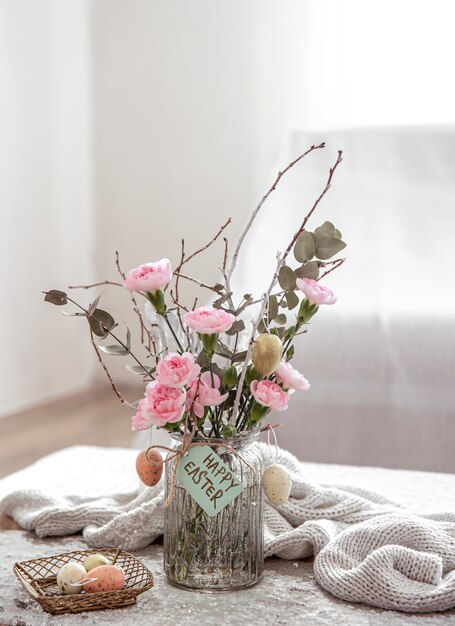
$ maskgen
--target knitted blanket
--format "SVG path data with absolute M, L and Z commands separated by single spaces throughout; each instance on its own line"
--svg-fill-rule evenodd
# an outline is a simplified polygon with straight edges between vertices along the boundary
M 441 611 L 455 607 L 455 512 L 423 514 L 361 488 L 324 486 L 308 482 L 300 463 L 289 452 L 278 450 L 278 462 L 287 468 L 294 480 L 290 501 L 279 507 L 265 506 L 265 555 L 297 560 L 314 555 L 314 574 L 318 584 L 337 597 L 352 602 L 361 602 L 378 607 L 408 612 Z M 91 547 L 118 545 L 128 550 L 141 549 L 163 533 L 163 500 L 162 483 L 151 489 L 138 485 L 134 472 L 135 450 L 74 447 L 49 456 L 29 468 L 0 481 L 0 511 L 9 514 L 24 528 L 34 530 L 39 536 L 64 535 L 80 532 Z M 265 464 L 273 463 L 267 446 L 260 444 Z

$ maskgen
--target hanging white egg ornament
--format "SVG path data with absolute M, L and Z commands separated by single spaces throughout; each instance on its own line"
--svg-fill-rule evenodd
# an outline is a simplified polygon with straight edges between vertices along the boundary
M 292 480 L 287 470 L 282 465 L 274 464 L 266 468 L 263 474 L 263 488 L 267 498 L 271 504 L 276 506 L 284 504 L 288 501 L 292 486 Z

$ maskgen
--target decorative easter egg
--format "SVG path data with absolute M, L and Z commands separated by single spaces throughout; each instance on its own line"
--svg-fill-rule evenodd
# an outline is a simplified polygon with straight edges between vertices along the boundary
M 88 572 L 97 567 L 103 565 L 107 565 L 111 563 L 104 555 L 98 554 L 93 554 L 84 559 L 83 565 L 87 572 Z
M 75 562 L 69 562 L 61 567 L 57 574 L 57 584 L 60 590 L 66 595 L 80 594 L 83 588 L 81 582 L 88 573 L 81 563 Z
M 253 348 L 252 357 L 254 368 L 263 376 L 268 376 L 274 372 L 278 366 L 282 358 L 283 348 L 280 338 L 276 335 L 270 334 L 262 334 L 255 340 Z
M 115 565 L 101 565 L 91 570 L 85 577 L 83 581 L 83 589 L 88 593 L 96 593 L 120 590 L 125 586 L 125 576 L 123 570 L 119 567 Z
M 277 506 L 283 504 L 288 500 L 292 486 L 292 480 L 286 469 L 280 465 L 275 464 L 267 467 L 263 474 L 263 485 L 264 491 L 270 503 Z
M 160 480 L 163 470 L 163 460 L 159 451 L 150 447 L 147 454 L 147 449 L 140 452 L 136 460 L 136 471 L 141 481 L 147 486 L 151 487 L 156 485 Z

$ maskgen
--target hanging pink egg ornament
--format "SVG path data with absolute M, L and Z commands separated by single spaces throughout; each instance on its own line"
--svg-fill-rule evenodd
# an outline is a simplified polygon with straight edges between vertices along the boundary
M 277 506 L 284 504 L 288 501 L 292 486 L 292 480 L 287 470 L 282 465 L 274 464 L 266 468 L 263 474 L 263 488 L 267 498 L 272 505 Z
M 136 470 L 139 477 L 143 484 L 150 487 L 157 485 L 161 478 L 163 471 L 163 459 L 159 451 L 153 448 L 149 448 L 140 452 L 136 460 Z

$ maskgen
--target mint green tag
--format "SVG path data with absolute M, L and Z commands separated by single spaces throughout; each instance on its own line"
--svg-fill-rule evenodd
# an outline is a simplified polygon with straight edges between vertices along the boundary
M 179 462 L 176 477 L 178 481 L 209 516 L 214 516 L 224 508 L 238 495 L 243 491 L 244 487 L 240 481 L 232 474 L 229 468 L 215 452 L 208 446 L 192 446 Z

